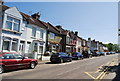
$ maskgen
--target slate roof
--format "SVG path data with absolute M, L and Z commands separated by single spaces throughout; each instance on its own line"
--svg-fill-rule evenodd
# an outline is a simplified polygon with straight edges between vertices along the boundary
M 42 28 L 47 29 L 47 28 L 41 21 L 30 16 L 22 12 L 20 12 L 23 17 L 23 20 L 29 22 L 27 23 L 33 24 L 37 26 Z M 5 5 L 2 5 L 2 11 L 4 11 L 9 8 L 11 8 Z

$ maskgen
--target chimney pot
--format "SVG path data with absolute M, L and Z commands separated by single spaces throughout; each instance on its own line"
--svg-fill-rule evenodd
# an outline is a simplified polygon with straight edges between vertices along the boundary
M 32 14 L 31 16 L 36 19 L 39 19 L 40 17 L 40 16 L 39 12 Z
M 75 30 L 75 35 L 78 36 L 78 32 L 76 31 Z

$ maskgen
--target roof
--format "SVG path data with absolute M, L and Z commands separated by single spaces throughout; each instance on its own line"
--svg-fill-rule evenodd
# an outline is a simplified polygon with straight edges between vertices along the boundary
M 77 40 L 82 40 L 82 38 L 78 36 L 77 35 Z
M 42 21 L 42 23 L 46 26 L 47 26 L 49 31 L 55 33 L 60 34 L 60 31 L 56 29 L 53 25 L 48 22 L 48 23 Z
M 2 5 L 2 11 L 4 11 L 9 8 L 8 6 L 4 5 Z
M 69 35 L 71 38 L 76 40 L 77 36 L 75 35 L 73 31 L 69 31 Z
M 45 29 L 47 28 L 41 21 L 30 16 L 22 12 L 20 12 L 23 17 L 23 20 L 29 22 L 27 23 L 33 24 Z M 11 8 L 5 5 L 2 5 L 2 11 L 4 11 L 9 8 Z
M 65 35 L 67 35 L 68 31 L 62 28 L 63 27 L 59 25 L 55 27 L 59 32 L 60 30 L 60 34 Z
M 23 20 L 27 21 L 28 23 L 33 24 L 45 29 L 47 28 L 41 21 L 30 16 L 24 13 L 20 12 L 23 17 Z

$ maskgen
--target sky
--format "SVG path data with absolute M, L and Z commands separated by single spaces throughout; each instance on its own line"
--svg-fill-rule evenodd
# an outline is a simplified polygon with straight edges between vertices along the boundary
M 41 14 L 40 20 L 42 21 L 49 22 L 53 25 L 56 26 L 56 25 L 60 25 L 65 29 L 71 30 L 74 31 L 78 31 L 78 35 L 83 38 L 87 40 L 90 36 L 92 40 L 93 39 L 96 39 L 94 40 L 99 41 L 105 43 L 109 43 L 109 42 L 118 44 L 118 11 L 117 2 L 5 2 L 4 4 L 10 7 L 12 7 L 16 6 L 18 9 L 20 11 L 29 15 L 34 14 L 32 13 L 40 12 Z

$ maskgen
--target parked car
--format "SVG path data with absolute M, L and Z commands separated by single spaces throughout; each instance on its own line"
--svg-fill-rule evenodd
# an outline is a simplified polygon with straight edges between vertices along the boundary
M 112 54 L 115 54 L 117 52 L 112 52 Z
M 52 62 L 57 62 L 62 63 L 67 61 L 71 62 L 72 60 L 72 56 L 69 55 L 69 54 L 62 52 L 58 52 L 60 53 L 55 53 L 51 55 L 50 60 Z
M 100 52 L 100 56 L 104 56 L 106 54 L 104 52 Z
M 91 55 L 94 56 L 100 56 L 100 52 L 95 52 Z
M 93 53 L 89 51 L 83 51 L 82 53 L 84 58 L 88 58 L 92 57 L 92 55 Z
M 29 68 L 34 69 L 35 67 L 38 63 L 38 61 L 34 59 L 28 59 L 24 57 L 17 53 L 5 52 L 2 53 L 1 51 L 0 56 L 0 73 L 3 73 L 4 71 L 17 69 L 22 68 Z
M 110 52 L 105 53 L 108 55 L 110 55 Z
M 76 59 L 79 60 L 84 58 L 82 54 L 79 52 L 74 52 L 72 55 L 72 59 Z

